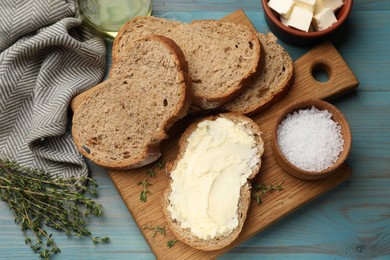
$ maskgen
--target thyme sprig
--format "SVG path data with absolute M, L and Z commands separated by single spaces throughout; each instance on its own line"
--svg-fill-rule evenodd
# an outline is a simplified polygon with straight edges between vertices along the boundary
M 155 237 L 159 232 L 161 235 L 165 235 L 166 234 L 165 227 L 157 226 L 153 227 L 147 226 L 143 226 L 143 229 L 147 229 L 153 231 L 153 233 L 152 237 Z
M 147 170 L 146 175 L 146 177 L 141 181 L 137 184 L 143 188 L 140 194 L 140 199 L 142 202 L 146 202 L 147 200 L 147 194 L 150 193 L 149 188 L 152 184 L 149 180 L 152 178 L 156 177 L 156 172 L 154 171 L 158 168 L 160 170 L 164 169 L 165 165 L 165 163 L 162 159 L 157 162 L 157 163 Z
M 282 182 L 276 185 L 272 184 L 267 185 L 265 184 L 257 184 L 253 185 L 252 190 L 252 195 L 253 197 L 256 201 L 258 205 L 261 205 L 263 202 L 262 198 L 264 197 L 266 193 L 272 193 L 275 191 L 279 191 L 284 190 L 284 187 L 282 186 L 284 182 L 284 179 Z
M 50 234 L 45 229 L 45 227 L 50 227 L 63 232 L 69 237 L 88 237 L 95 243 L 104 243 L 109 242 L 109 237 L 103 237 L 93 236 L 90 231 L 86 228 L 86 219 L 92 216 L 100 217 L 103 213 L 103 207 L 92 199 L 97 196 L 97 191 L 98 185 L 94 179 L 87 177 L 52 178 L 47 172 L 21 166 L 15 162 L 7 160 L 0 160 L 0 198 L 7 203 L 15 218 L 15 223 L 19 225 L 25 237 L 25 244 L 29 246 L 35 253 L 39 253 L 41 258 L 49 259 L 54 254 L 60 253 L 61 251 Z
M 147 229 L 151 231 L 153 231 L 153 233 L 152 237 L 154 237 L 158 234 L 164 235 L 165 237 L 166 233 L 165 227 L 157 226 L 142 226 L 143 229 Z M 176 239 L 172 239 L 174 240 L 169 240 L 167 243 L 167 247 L 170 248 L 174 246 L 177 241 Z

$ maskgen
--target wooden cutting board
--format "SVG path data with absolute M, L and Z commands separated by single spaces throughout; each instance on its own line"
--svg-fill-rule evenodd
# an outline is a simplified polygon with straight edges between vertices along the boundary
M 167 248 L 167 242 L 176 238 L 167 226 L 161 210 L 161 195 L 168 183 L 168 178 L 164 171 L 157 171 L 157 176 L 148 180 L 153 184 L 149 188 L 150 192 L 146 202 L 141 202 L 139 197 L 142 188 L 137 184 L 146 177 L 146 173 L 150 166 L 135 170 L 121 171 L 108 170 L 108 172 L 134 219 L 151 248 L 158 259 L 207 259 L 214 258 L 228 251 L 289 214 L 301 206 L 327 192 L 346 180 L 350 177 L 351 171 L 346 164 L 342 165 L 335 174 L 325 179 L 316 181 L 304 181 L 291 177 L 279 167 L 273 156 L 270 143 L 272 130 L 275 126 L 277 116 L 282 109 L 292 103 L 309 98 L 326 99 L 343 94 L 354 89 L 358 86 L 358 81 L 338 52 L 330 43 L 325 43 L 316 47 L 294 62 L 295 82 L 288 94 L 280 101 L 263 112 L 251 117 L 262 129 L 265 145 L 265 152 L 262 158 L 263 164 L 259 173 L 253 182 L 265 184 L 278 184 L 282 182 L 284 190 L 268 194 L 263 199 L 263 204 L 259 205 L 253 200 L 251 204 L 246 222 L 240 235 L 232 244 L 225 248 L 216 251 L 206 252 L 193 249 L 182 242 L 178 242 L 171 248 Z M 181 121 L 172 132 L 170 138 L 163 142 L 161 146 L 163 160 L 168 162 L 174 159 L 177 152 L 177 142 L 180 134 L 192 120 L 188 118 Z M 244 13 L 239 10 L 222 19 L 254 27 Z M 312 72 L 317 69 L 324 70 L 328 75 L 328 82 L 318 82 L 313 78 Z M 156 234 L 146 227 L 158 227 L 166 227 L 166 235 Z M 71 107 L 77 107 L 78 100 Z

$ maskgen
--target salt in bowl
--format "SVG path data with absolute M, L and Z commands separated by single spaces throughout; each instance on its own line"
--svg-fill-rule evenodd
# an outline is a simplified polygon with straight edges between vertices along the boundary
M 324 178 L 336 172 L 339 167 L 344 163 L 347 158 L 351 148 L 352 140 L 351 130 L 347 121 L 341 112 L 334 106 L 327 102 L 320 100 L 306 100 L 291 105 L 282 111 L 278 119 L 272 134 L 271 144 L 274 156 L 278 164 L 289 174 L 297 178 L 305 180 L 315 180 Z M 336 122 L 341 128 L 341 135 L 344 142 L 340 152 L 336 157 L 336 161 L 331 163 L 326 169 L 316 170 L 305 170 L 304 167 L 298 167 L 295 160 L 295 165 L 287 159 L 282 150 L 286 151 L 285 147 L 281 147 L 278 141 L 278 129 L 282 122 L 286 119 L 288 115 L 299 114 L 299 111 L 312 109 L 314 108 L 325 113 L 327 111 L 331 114 L 331 118 L 334 122 L 330 122 L 331 124 Z M 304 142 L 313 142 L 313 139 L 307 138 Z M 319 144 L 307 143 L 304 145 L 311 145 L 314 147 Z M 301 152 L 299 157 L 306 159 L 305 155 Z M 290 160 L 293 161 L 290 153 Z M 312 157 L 311 154 L 306 158 Z M 314 137 L 314 142 L 318 142 L 315 139 Z M 332 135 L 330 139 L 334 139 Z

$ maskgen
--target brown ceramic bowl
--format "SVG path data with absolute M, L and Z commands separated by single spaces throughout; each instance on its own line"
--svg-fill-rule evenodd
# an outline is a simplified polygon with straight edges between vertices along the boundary
M 347 121 L 341 112 L 334 106 L 327 102 L 320 100 L 305 100 L 292 105 L 283 110 L 278 119 L 272 134 L 271 144 L 274 156 L 278 164 L 289 174 L 297 178 L 307 180 L 315 180 L 324 178 L 336 172 L 339 167 L 344 163 L 347 158 L 351 148 L 352 140 L 351 130 Z M 292 113 L 301 109 L 309 109 L 313 106 L 320 110 L 328 110 L 332 115 L 332 120 L 336 121 L 341 127 L 341 131 L 344 141 L 344 145 L 343 150 L 340 154 L 337 161 L 331 166 L 325 170 L 316 172 L 303 170 L 297 167 L 288 161 L 283 154 L 277 142 L 277 131 L 278 127 L 288 114 Z
M 306 32 L 295 29 L 287 26 L 282 23 L 279 19 L 279 15 L 271 9 L 269 8 L 268 3 L 269 0 L 261 0 L 264 12 L 264 16 L 267 24 L 271 30 L 278 37 L 285 42 L 296 45 L 308 45 L 316 43 L 320 40 L 330 36 L 339 29 L 341 25 L 345 22 L 349 15 L 352 9 L 353 0 L 344 0 L 344 5 L 336 13 L 337 21 L 334 25 L 327 29 L 320 31 Z

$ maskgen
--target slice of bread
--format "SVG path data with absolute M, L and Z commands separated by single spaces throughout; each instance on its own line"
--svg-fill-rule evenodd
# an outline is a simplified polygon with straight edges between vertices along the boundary
M 167 170 L 170 174 L 170 181 L 168 186 L 164 191 L 162 201 L 163 212 L 168 225 L 177 238 L 181 241 L 196 249 L 207 251 L 216 250 L 226 246 L 236 239 L 243 227 L 251 201 L 250 182 L 259 171 L 261 164 L 261 159 L 264 149 L 262 134 L 257 124 L 247 117 L 234 113 L 225 113 L 215 116 L 207 117 L 191 125 L 180 138 L 179 145 L 179 152 L 177 158 L 167 166 Z M 223 205 L 222 209 L 233 207 L 235 222 L 230 222 L 232 218 L 228 217 L 228 230 L 220 223 L 221 219 L 217 220 L 212 226 L 219 231 L 212 234 L 199 235 L 199 228 L 203 229 L 210 220 L 217 217 L 208 210 L 213 207 L 215 212 L 221 209 L 210 205 Z M 192 216 L 196 212 L 203 212 L 197 205 L 199 203 L 207 203 L 207 213 L 202 217 L 195 216 L 199 223 L 188 221 L 188 215 Z M 215 175 L 219 176 L 211 184 L 201 182 L 207 177 Z M 204 165 L 218 165 L 222 168 L 208 168 Z M 222 142 L 224 148 L 213 146 Z M 184 205 L 185 209 L 174 210 L 181 205 Z M 181 212 L 187 212 L 185 217 L 181 217 Z M 210 146 L 210 138 L 216 140 Z M 220 150 L 229 151 L 220 155 Z M 209 192 L 209 197 L 205 196 L 204 191 Z M 194 136 L 203 132 L 200 138 Z M 218 192 L 218 196 L 213 196 L 214 192 Z M 186 180 L 181 183 L 180 178 Z M 177 201 L 183 198 L 183 202 Z M 201 148 L 196 150 L 197 145 Z M 227 120 L 222 122 L 217 120 Z M 229 165 L 229 161 L 234 162 Z
M 113 62 L 124 51 L 124 47 L 130 42 L 146 35 L 153 34 L 157 34 L 166 36 L 174 40 L 182 49 L 189 64 L 189 74 L 193 81 L 193 89 L 194 95 L 193 104 L 203 109 L 213 109 L 231 100 L 239 94 L 253 78 L 259 74 L 261 69 L 260 64 L 260 59 L 261 47 L 255 32 L 246 26 L 231 23 L 212 20 L 207 20 L 195 21 L 189 24 L 179 22 L 151 16 L 145 17 L 138 17 L 130 21 L 121 28 L 113 44 Z
M 116 169 L 127 169 L 139 167 L 158 159 L 160 155 L 159 146 L 160 142 L 167 137 L 166 131 L 179 119 L 186 115 L 191 102 L 191 92 L 187 72 L 187 63 L 181 50 L 171 39 L 161 36 L 149 36 L 132 42 L 123 48 L 123 55 L 117 56 L 111 70 L 109 79 L 96 86 L 93 91 L 84 97 L 82 103 L 74 110 L 72 133 L 76 145 L 82 154 L 97 164 L 107 168 Z
M 290 87 L 293 83 L 293 61 L 285 49 L 277 43 L 277 39 L 271 32 L 266 35 L 260 33 L 256 33 L 262 45 L 264 53 L 264 66 L 259 76 L 254 83 L 250 85 L 237 97 L 231 101 L 223 105 L 223 110 L 227 111 L 236 112 L 241 114 L 250 115 L 254 114 L 266 108 L 270 105 L 276 102 L 287 93 Z

